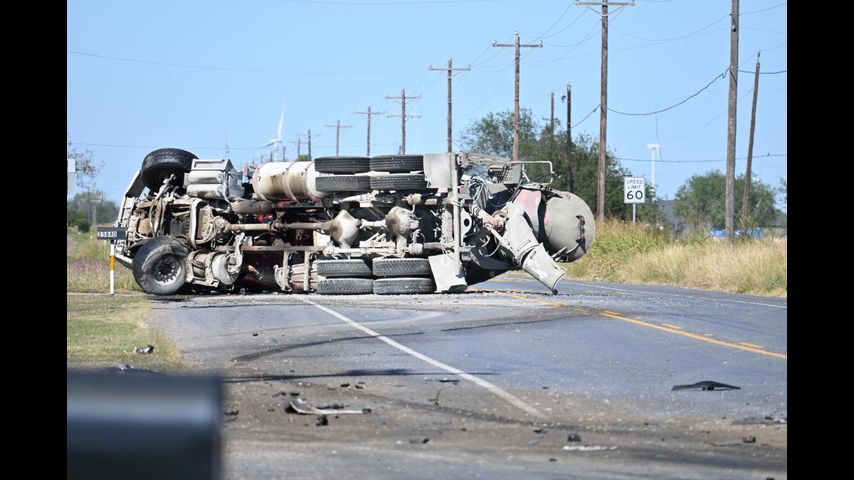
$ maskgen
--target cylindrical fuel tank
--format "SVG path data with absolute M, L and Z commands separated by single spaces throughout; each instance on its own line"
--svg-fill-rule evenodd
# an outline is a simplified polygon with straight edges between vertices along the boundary
M 552 255 L 565 248 L 567 253 L 561 260 L 571 262 L 583 257 L 593 244 L 596 226 L 594 217 L 588 205 L 579 196 L 565 192 L 557 192 L 560 196 L 549 199 L 546 205 L 546 210 L 543 220 L 546 239 L 546 247 Z
M 301 201 L 305 200 L 318 201 L 326 194 L 315 189 L 317 174 L 314 168 L 314 162 L 296 161 L 298 162 L 271 162 L 265 163 L 258 167 L 253 174 L 252 183 L 255 193 L 264 200 L 284 200 Z
M 559 261 L 572 262 L 584 256 L 592 245 L 595 235 L 595 221 L 591 209 L 579 196 L 566 192 L 552 191 L 559 196 L 553 196 L 544 203 L 545 197 L 541 191 L 533 189 L 523 189 L 512 202 L 523 207 L 531 223 L 535 235 L 551 255 L 561 252 Z

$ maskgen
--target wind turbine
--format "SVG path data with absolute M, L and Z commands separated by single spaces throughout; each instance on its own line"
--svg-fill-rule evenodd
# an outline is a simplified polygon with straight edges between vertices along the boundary
M 285 103 L 283 100 L 283 105 L 278 126 L 277 135 L 266 144 L 265 143 L 264 147 L 268 147 L 272 146 L 274 154 L 278 151 L 278 147 L 282 142 L 283 123 L 284 119 L 285 107 Z

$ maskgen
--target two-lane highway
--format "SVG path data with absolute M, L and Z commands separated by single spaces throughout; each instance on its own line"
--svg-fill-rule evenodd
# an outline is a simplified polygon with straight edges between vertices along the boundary
M 545 294 L 539 284 L 520 275 L 509 274 L 458 295 L 379 296 L 256 295 L 184 297 L 158 302 L 152 322 L 173 337 L 182 353 L 198 370 L 219 372 L 227 378 L 230 409 L 240 411 L 226 423 L 226 472 L 230 478 L 258 477 L 343 478 L 785 478 L 787 451 L 786 425 L 787 409 L 786 300 L 653 286 L 639 286 L 561 281 L 558 295 Z M 315 419 L 285 412 L 294 393 L 316 405 L 342 404 L 373 410 L 367 415 L 338 415 L 325 426 L 315 426 Z M 740 390 L 672 390 L 672 386 L 709 380 L 737 386 Z M 568 441 L 569 434 L 579 434 L 581 442 Z

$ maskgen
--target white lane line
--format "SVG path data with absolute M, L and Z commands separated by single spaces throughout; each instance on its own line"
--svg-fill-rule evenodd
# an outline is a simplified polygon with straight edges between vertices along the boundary
M 456 375 L 485 389 L 516 407 L 531 415 L 538 417 L 544 417 L 542 413 L 514 395 L 491 383 L 478 377 L 441 362 L 416 351 L 372 330 L 349 318 L 331 309 L 307 299 L 302 295 L 298 295 L 298 300 L 311 305 L 337 318 L 368 335 L 431 365 Z
M 669 293 L 643 291 L 639 290 L 631 290 L 608 287 L 589 284 L 566 281 L 562 281 L 559 283 L 611 290 L 629 293 L 669 296 L 681 297 L 711 301 L 729 302 L 765 306 L 775 308 L 787 309 L 787 306 L 778 305 L 756 302 L 735 300 L 686 295 Z

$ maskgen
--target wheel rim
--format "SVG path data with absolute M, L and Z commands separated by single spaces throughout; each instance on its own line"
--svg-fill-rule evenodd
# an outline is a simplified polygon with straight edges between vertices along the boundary
M 178 278 L 181 268 L 180 260 L 173 256 L 164 256 L 154 265 L 153 276 L 155 282 L 161 285 L 168 285 L 174 282 Z

